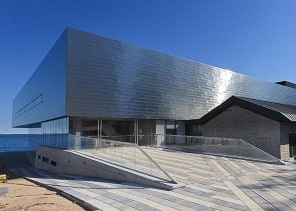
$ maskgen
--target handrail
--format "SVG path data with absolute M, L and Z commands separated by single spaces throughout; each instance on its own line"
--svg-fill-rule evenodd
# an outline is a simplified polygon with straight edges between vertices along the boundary
M 146 135 L 137 135 L 140 137 L 154 137 L 155 141 L 154 143 L 149 142 L 142 142 L 141 145 L 157 145 L 161 147 L 168 148 L 183 148 L 188 150 L 197 151 L 200 153 L 208 153 L 220 155 L 224 155 L 232 157 L 238 157 L 248 159 L 264 161 L 283 164 L 281 160 L 272 155 L 245 141 L 241 139 L 215 137 L 197 136 L 172 135 L 169 134 L 150 134 Z M 122 139 L 129 136 L 135 136 L 133 135 L 120 135 L 118 136 L 106 137 L 104 138 Z M 243 150 L 235 149 L 238 146 L 243 146 L 246 148 Z M 250 150 L 249 155 L 245 150 Z M 218 146 L 222 144 L 224 146 Z M 224 147 L 229 147 L 228 149 Z M 158 138 L 159 142 L 157 142 Z
M 284 164 L 283 161 L 282 161 L 274 156 L 264 151 L 249 143 L 241 139 L 238 139 L 241 141 L 245 143 L 245 144 L 250 146 L 258 150 L 259 152 L 260 150 L 263 154 L 267 154 L 266 155 L 271 157 L 276 160 L 282 164 Z
M 158 146 L 166 148 L 172 148 L 194 152 L 228 156 L 238 158 L 251 159 L 253 160 L 284 164 L 281 160 L 251 144 L 241 139 L 223 138 L 214 137 L 196 136 L 170 135 L 162 134 L 150 134 L 146 135 L 137 135 L 143 138 L 139 144 L 142 145 Z M 109 145 L 120 147 L 119 145 L 128 147 L 130 146 L 138 149 L 145 158 L 145 160 L 149 159 L 154 166 L 158 166 L 154 170 L 158 169 L 158 173 L 162 172 L 161 175 L 165 174 L 165 177 L 171 179 L 160 166 L 150 160 L 150 157 L 147 157 L 146 153 L 132 140 L 124 137 L 133 137 L 136 135 L 128 135 L 106 136 L 99 139 L 97 138 L 84 137 L 65 134 L 59 140 L 63 141 L 57 141 L 55 134 L 51 135 L 47 134 L 45 135 L 41 135 L 36 144 L 44 145 L 56 148 L 61 148 L 65 149 L 73 147 L 77 149 L 85 147 L 90 147 L 91 148 L 95 145 L 89 144 L 97 142 L 101 143 L 99 147 Z M 74 142 L 69 141 L 75 138 L 75 136 L 79 138 L 82 144 L 78 145 Z M 104 144 L 103 145 L 104 141 L 109 141 Z
M 161 171 L 175 183 L 177 184 L 177 182 L 164 170 L 150 157 L 147 153 L 138 146 L 137 146 L 144 155 L 158 167 Z
M 105 139 L 91 138 L 79 136 L 71 135 L 69 135 L 69 137 L 91 139 L 94 141 L 108 142 L 112 144 L 121 144 L 127 146 L 132 146 L 136 148 L 147 158 L 155 165 L 158 169 L 174 183 L 177 184 L 177 183 L 162 167 L 158 164 L 144 151 L 138 146 L 139 145 L 135 143 L 125 142 L 117 141 Z
M 185 147 L 186 149 L 195 151 L 197 150 L 201 153 L 214 154 L 219 155 L 223 155 L 232 157 L 236 157 L 254 160 L 281 164 L 285 164 L 281 160 L 270 154 L 247 142 L 241 139 L 225 138 L 214 137 L 196 136 L 188 136 L 172 135 L 168 135 L 162 134 L 165 140 L 164 144 L 160 145 L 162 147 L 169 147 L 180 148 Z M 246 154 L 245 151 L 239 150 L 239 148 L 223 148 L 228 146 L 231 147 L 243 146 L 248 149 L 243 150 L 251 150 L 250 154 Z M 189 143 L 185 143 L 187 139 L 192 139 L 192 141 L 199 141 L 197 142 Z M 191 148 L 195 146 L 198 146 L 199 148 Z M 183 143 L 180 143 L 180 140 L 183 141 Z M 210 142 L 212 139 L 213 143 Z M 227 142 L 222 143 L 226 140 Z

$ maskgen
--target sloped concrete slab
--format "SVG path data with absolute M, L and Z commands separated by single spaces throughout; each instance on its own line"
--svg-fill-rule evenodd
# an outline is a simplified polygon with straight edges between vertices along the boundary
M 181 183 L 174 183 L 149 175 L 130 169 L 124 167 L 100 158 L 91 156 L 81 153 L 78 151 L 72 151 L 49 148 L 50 147 L 39 146 L 37 150 L 34 166 L 37 168 L 50 171 L 63 173 L 75 175 L 95 177 L 107 179 L 111 180 L 131 182 L 159 188 L 167 190 L 172 190 L 178 188 L 186 186 Z

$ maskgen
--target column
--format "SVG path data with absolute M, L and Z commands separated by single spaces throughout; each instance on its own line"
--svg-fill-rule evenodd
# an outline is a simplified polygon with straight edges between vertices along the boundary
M 134 123 L 134 131 L 135 139 L 135 143 L 138 144 L 138 120 L 135 120 Z
M 102 120 L 99 119 L 98 122 L 98 138 L 101 139 L 102 137 Z
M 157 134 L 156 136 L 157 140 L 156 144 L 159 145 L 164 145 L 165 143 L 165 136 L 166 124 L 165 120 L 156 120 L 156 134 Z

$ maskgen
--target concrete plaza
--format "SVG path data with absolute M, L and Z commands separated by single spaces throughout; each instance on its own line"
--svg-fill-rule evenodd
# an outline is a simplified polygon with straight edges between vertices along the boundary
M 4 156 L 4 160 L 9 168 L 13 170 L 17 173 L 29 179 L 55 189 L 59 190 L 63 194 L 74 198 L 78 201 L 91 209 L 110 210 L 224 210 L 296 210 L 296 176 L 294 173 L 296 169 L 296 164 L 292 161 L 284 165 L 278 165 L 209 155 L 189 153 L 152 148 L 142 148 L 176 180 L 186 184 L 185 188 L 181 188 L 171 191 L 167 191 L 131 183 L 108 181 L 95 178 L 90 178 L 56 174 L 36 169 L 27 164 L 23 165 L 9 163 L 9 158 Z

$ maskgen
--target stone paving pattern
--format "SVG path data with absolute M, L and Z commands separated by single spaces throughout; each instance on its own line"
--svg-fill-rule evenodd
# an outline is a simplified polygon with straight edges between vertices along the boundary
M 186 187 L 177 189 L 170 191 L 162 190 L 131 183 L 108 181 L 95 178 L 90 178 L 56 174 L 37 169 L 33 167 L 21 167 L 14 169 L 17 173 L 36 181 L 55 188 L 74 196 L 101 210 L 149 210 L 200 210 L 204 211 L 211 210 L 296 210 L 296 176 L 294 173 L 296 169 L 296 164 L 292 161 L 285 165 L 277 165 L 209 155 L 188 153 L 177 151 L 173 151 L 154 148 L 144 148 L 145 151 L 169 173 L 176 180 L 186 184 Z

